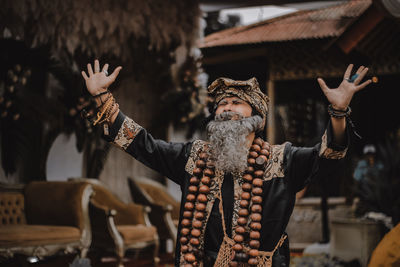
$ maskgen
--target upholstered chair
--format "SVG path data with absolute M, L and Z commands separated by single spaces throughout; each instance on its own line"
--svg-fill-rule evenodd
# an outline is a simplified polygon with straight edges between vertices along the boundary
M 160 239 L 163 242 L 168 239 L 172 239 L 174 243 L 173 249 L 175 247 L 179 217 L 180 202 L 176 201 L 170 194 L 164 185 L 154 180 L 143 177 L 138 177 L 132 178 L 128 178 L 128 182 L 132 198 L 135 202 L 142 205 L 146 205 L 151 207 L 151 211 L 149 215 L 151 223 L 157 227 L 157 228 Z
M 26 185 L 0 185 L 0 260 L 7 260 L 16 254 L 20 254 L 30 257 L 35 257 L 42 258 L 53 255 L 57 253 L 66 253 L 79 252 L 81 257 L 85 257 L 91 242 L 91 235 L 88 208 L 89 200 L 92 193 L 92 188 L 88 183 L 50 182 L 41 181 L 39 182 L 32 182 Z
M 118 266 L 123 266 L 123 257 L 128 249 L 139 251 L 148 247 L 153 248 L 153 262 L 156 266 L 159 262 L 158 254 L 159 246 L 159 240 L 156 228 L 152 226 L 148 217 L 149 207 L 144 206 L 133 203 L 127 204 L 123 202 L 108 189 L 102 182 L 97 179 L 77 178 L 70 178 L 71 182 L 83 181 L 91 184 L 94 191 L 94 195 L 91 199 L 89 207 L 93 239 L 91 249 L 98 251 L 103 251 L 110 250 L 115 253 L 118 259 Z

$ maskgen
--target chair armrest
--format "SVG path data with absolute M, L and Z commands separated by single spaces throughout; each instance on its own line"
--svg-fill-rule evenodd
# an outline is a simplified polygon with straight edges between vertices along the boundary
M 114 218 L 117 213 L 117 211 L 100 204 L 92 199 L 90 202 L 89 207 L 91 222 L 93 237 L 93 241 L 92 243 L 93 247 L 106 247 L 112 244 L 118 248 L 123 248 L 123 240 L 121 236 L 116 227 Z

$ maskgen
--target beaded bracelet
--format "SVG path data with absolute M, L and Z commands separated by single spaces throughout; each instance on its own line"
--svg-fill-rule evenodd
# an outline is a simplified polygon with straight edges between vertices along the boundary
M 341 118 L 346 117 L 346 118 L 350 116 L 351 112 L 351 108 L 348 106 L 345 111 L 341 110 L 334 109 L 331 103 L 329 106 L 328 104 L 328 114 L 333 117 L 336 118 Z

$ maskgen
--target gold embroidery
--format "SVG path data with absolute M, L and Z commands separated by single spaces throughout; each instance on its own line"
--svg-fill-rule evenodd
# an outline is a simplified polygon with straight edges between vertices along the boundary
M 206 142 L 201 140 L 195 140 L 193 143 L 189 157 L 185 167 L 186 172 L 190 173 L 188 174 L 193 174 L 193 170 L 195 166 L 195 161 L 197 160 L 199 153 L 204 147 L 206 144 Z
M 127 117 L 126 117 L 121 127 L 118 132 L 118 133 L 113 142 L 116 145 L 124 150 L 126 150 L 131 143 L 139 132 L 139 131 L 143 129 L 141 126 L 131 119 Z
M 321 147 L 320 149 L 319 156 L 323 158 L 330 159 L 340 159 L 344 158 L 347 152 L 347 148 L 341 151 L 337 151 L 333 149 L 328 147 L 327 140 L 327 131 L 325 131 L 322 137 Z
M 264 173 L 264 181 L 267 181 L 272 179 L 273 178 L 283 178 L 284 176 L 283 162 L 284 158 L 284 150 L 287 143 L 286 141 L 286 143 L 279 145 L 272 145 L 271 148 L 271 156 Z

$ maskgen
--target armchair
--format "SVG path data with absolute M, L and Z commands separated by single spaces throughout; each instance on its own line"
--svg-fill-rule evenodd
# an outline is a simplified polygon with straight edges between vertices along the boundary
M 159 261 L 158 255 L 159 241 L 156 228 L 152 226 L 148 217 L 147 213 L 150 212 L 150 208 L 133 203 L 126 204 L 119 199 L 105 187 L 103 183 L 96 179 L 78 178 L 73 178 L 69 181 L 78 182 L 83 181 L 91 184 L 94 191 L 94 195 L 91 199 L 89 207 L 89 211 L 92 231 L 92 244 L 91 248 L 96 250 L 112 250 L 116 255 L 118 259 L 118 265 L 123 266 L 122 261 L 126 251 L 130 249 L 138 250 L 153 246 L 153 261 L 156 266 Z
M 21 254 L 30 257 L 35 257 L 42 258 L 56 254 L 58 252 L 69 253 L 79 250 L 81 257 L 85 257 L 91 242 L 91 235 L 88 211 L 88 205 L 92 190 L 91 186 L 87 183 L 49 182 L 41 181 L 39 182 L 32 182 L 26 185 L 0 185 L 0 261 L 14 257 L 15 254 Z
M 146 205 L 151 207 L 151 211 L 149 215 L 151 223 L 156 226 L 160 240 L 164 241 L 168 239 L 172 239 L 174 243 L 173 249 L 175 248 L 179 218 L 180 202 L 177 201 L 170 195 L 165 186 L 158 182 L 144 177 L 137 177 L 133 178 L 128 178 L 128 182 L 132 198 L 135 202 L 142 205 Z

